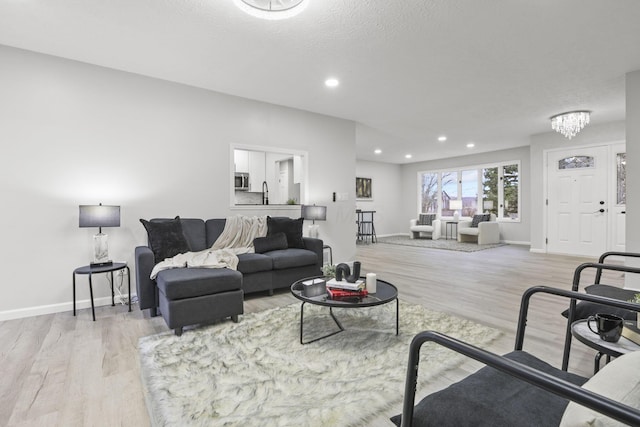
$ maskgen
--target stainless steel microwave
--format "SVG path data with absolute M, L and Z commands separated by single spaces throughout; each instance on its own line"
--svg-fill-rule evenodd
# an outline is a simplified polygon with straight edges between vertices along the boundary
M 240 191 L 249 191 L 249 173 L 237 172 L 235 174 L 235 190 Z

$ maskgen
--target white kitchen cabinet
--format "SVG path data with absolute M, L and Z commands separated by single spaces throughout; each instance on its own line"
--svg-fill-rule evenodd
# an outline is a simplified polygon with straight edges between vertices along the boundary
M 239 172 L 248 173 L 249 171 L 249 151 L 243 150 L 239 150 L 235 149 L 234 152 L 234 156 L 235 172 Z
M 250 179 L 249 180 L 250 185 L 249 187 L 249 191 L 254 192 L 262 192 L 262 184 L 265 179 L 265 152 L 255 151 L 248 151 L 248 170 Z

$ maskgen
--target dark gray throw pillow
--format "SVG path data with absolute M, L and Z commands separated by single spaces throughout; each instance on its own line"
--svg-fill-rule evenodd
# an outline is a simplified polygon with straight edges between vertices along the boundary
M 615 315 L 621 317 L 626 320 L 636 320 L 637 316 L 635 312 L 629 310 L 586 301 L 577 301 L 574 320 L 586 319 L 590 316 L 600 313 L 605 313 Z M 636 291 L 603 284 L 595 284 L 585 287 L 586 294 L 595 295 L 625 301 L 631 300 L 637 292 Z M 565 318 L 568 317 L 568 309 L 561 313 Z
M 267 237 L 272 236 L 278 233 L 284 233 L 286 236 L 288 248 L 299 248 L 304 249 L 305 247 L 302 236 L 303 218 L 294 219 L 282 217 L 278 217 L 274 218 L 269 216 L 267 218 L 267 228 L 268 226 Z
M 286 234 L 282 231 L 271 236 L 255 238 L 253 242 L 256 253 L 263 253 L 276 250 L 288 249 L 288 243 Z
M 473 227 L 477 228 L 479 223 L 481 222 L 490 221 L 490 214 L 476 214 L 478 215 L 474 215 L 472 220 L 471 227 Z
M 142 219 L 140 220 L 147 232 L 149 245 L 154 254 L 154 259 L 156 264 L 167 258 L 170 258 L 181 253 L 189 252 L 190 248 L 183 233 L 182 226 L 178 215 L 172 220 L 153 222 Z
M 417 225 L 426 225 L 431 226 L 436 217 L 436 214 L 420 214 L 418 220 Z

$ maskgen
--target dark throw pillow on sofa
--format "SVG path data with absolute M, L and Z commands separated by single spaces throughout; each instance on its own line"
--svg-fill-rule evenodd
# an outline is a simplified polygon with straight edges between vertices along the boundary
M 263 253 L 276 250 L 287 249 L 288 247 L 287 235 L 283 232 L 279 232 L 270 236 L 256 238 L 253 242 L 256 253 Z
M 431 226 L 433 221 L 436 217 L 436 214 L 420 214 L 418 220 L 417 225 L 424 225 Z
M 189 252 L 190 248 L 183 233 L 179 216 L 176 216 L 174 220 L 151 222 L 143 219 L 139 219 L 147 231 L 149 245 L 154 254 L 154 259 L 156 264 L 167 258 L 170 258 L 181 253 Z
M 472 220 L 471 227 L 477 227 L 480 222 L 490 221 L 490 214 L 476 214 L 478 215 L 474 215 Z
M 269 237 L 281 232 L 285 234 L 286 236 L 288 248 L 299 248 L 304 249 L 305 247 L 302 236 L 303 218 L 295 219 L 281 217 L 273 218 L 269 216 L 267 218 L 267 228 L 268 226 L 267 236 Z

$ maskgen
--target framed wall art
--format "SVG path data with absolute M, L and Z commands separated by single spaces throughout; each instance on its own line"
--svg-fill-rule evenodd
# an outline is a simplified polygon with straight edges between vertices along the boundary
M 356 199 L 361 200 L 372 200 L 372 179 L 370 178 L 356 177 Z

